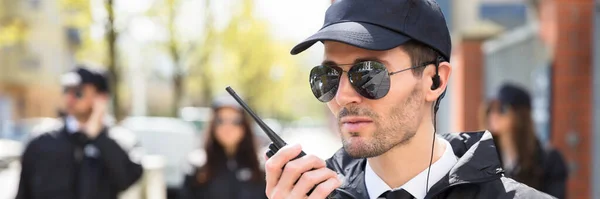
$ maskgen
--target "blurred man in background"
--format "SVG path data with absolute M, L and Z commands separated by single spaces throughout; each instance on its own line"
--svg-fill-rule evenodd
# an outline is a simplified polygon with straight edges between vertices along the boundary
M 31 140 L 25 150 L 21 160 L 22 168 L 17 199 L 116 199 L 119 193 L 127 189 L 141 177 L 143 171 L 141 165 L 131 160 L 129 155 L 113 138 L 109 137 L 109 128 L 106 124 L 105 118 L 109 97 L 108 81 L 104 73 L 84 67 L 78 67 L 64 75 L 61 80 L 64 91 L 65 112 L 64 123 L 60 128 L 43 133 Z

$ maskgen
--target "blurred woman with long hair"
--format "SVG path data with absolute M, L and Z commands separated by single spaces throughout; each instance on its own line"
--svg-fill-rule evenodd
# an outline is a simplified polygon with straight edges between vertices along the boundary
M 187 199 L 197 199 L 204 198 L 217 199 L 266 198 L 265 191 L 265 177 L 259 162 L 254 135 L 250 124 L 249 117 L 245 114 L 243 109 L 235 102 L 233 98 L 227 96 L 219 98 L 213 103 L 213 117 L 207 129 L 203 153 L 190 158 L 193 168 L 190 173 L 186 175 L 182 191 L 182 198 Z
M 484 108 L 485 112 L 481 121 L 486 128 L 492 133 L 501 158 L 506 175 L 529 186 L 559 198 L 564 198 L 566 194 L 567 169 L 563 158 L 560 153 L 549 146 L 548 144 L 542 143 L 537 139 L 533 120 L 531 114 L 531 98 L 525 89 L 513 84 L 504 84 L 494 98 L 488 102 Z

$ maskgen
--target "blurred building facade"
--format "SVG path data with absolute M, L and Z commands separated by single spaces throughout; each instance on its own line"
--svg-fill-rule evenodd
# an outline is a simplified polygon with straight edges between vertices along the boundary
M 57 106 L 60 99 L 59 75 L 73 64 L 73 55 L 70 45 L 78 43 L 76 33 L 66 28 L 62 23 L 58 1 L 27 0 L 19 1 L 3 0 L 4 18 L 19 19 L 26 28 L 25 38 L 12 45 L 2 46 L 0 56 L 0 106 L 1 116 L 6 117 L 1 119 L 11 119 L 31 117 L 52 116 L 56 115 Z
M 600 144 L 598 125 L 594 121 L 600 121 L 597 111 L 600 107 L 598 98 L 600 87 L 598 70 L 598 52 L 594 50 L 594 41 L 599 39 L 598 33 L 594 34 L 598 27 L 594 27 L 594 15 L 598 15 L 598 0 L 553 0 L 557 3 L 554 23 L 558 28 L 558 40 L 557 47 L 552 54 L 548 54 L 537 33 L 538 29 L 537 20 L 523 0 L 481 0 L 474 2 L 479 4 L 479 19 L 473 23 L 454 30 L 459 39 L 453 41 L 454 50 L 453 77 L 450 90 L 453 94 L 450 100 L 452 118 L 450 122 L 452 131 L 472 131 L 480 129 L 478 122 L 478 106 L 503 82 L 508 81 L 522 84 L 532 93 L 534 110 L 533 115 L 539 139 L 550 143 L 562 152 L 569 166 L 568 198 L 600 198 L 598 190 L 600 186 L 599 156 L 600 150 L 596 145 Z

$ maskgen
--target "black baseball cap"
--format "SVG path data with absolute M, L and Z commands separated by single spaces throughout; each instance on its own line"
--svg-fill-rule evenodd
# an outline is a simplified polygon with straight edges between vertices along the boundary
M 489 99 L 493 101 L 498 101 L 501 105 L 505 106 L 507 105 L 513 108 L 532 108 L 531 102 L 531 98 L 529 94 L 526 89 L 516 84 L 512 83 L 504 83 L 499 89 L 496 94 Z
M 451 40 L 449 31 L 446 24 L 445 18 L 438 4 L 433 0 L 337 0 L 327 9 L 324 24 L 319 31 L 294 47 L 291 51 L 292 56 L 309 48 L 318 41 L 324 41 L 328 40 L 340 42 L 355 46 L 360 48 L 372 50 L 388 50 L 401 45 L 410 40 L 415 40 L 424 44 L 436 50 L 444 57 L 446 61 L 450 61 L 451 49 Z
M 82 65 L 79 65 L 70 71 L 62 75 L 61 80 L 61 85 L 64 87 L 74 87 L 81 86 L 87 84 L 93 85 L 99 92 L 105 93 L 109 93 L 108 78 L 105 72 L 101 70 L 97 69 L 93 69 Z

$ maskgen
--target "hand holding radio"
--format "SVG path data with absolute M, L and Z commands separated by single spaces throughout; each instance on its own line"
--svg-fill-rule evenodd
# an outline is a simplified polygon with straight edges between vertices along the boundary
M 336 173 L 326 167 L 326 162 L 313 155 L 306 155 L 296 159 L 301 152 L 301 145 L 287 145 L 282 148 L 271 157 L 267 161 L 265 165 L 267 186 L 266 191 L 267 196 L 272 199 L 293 198 L 309 198 L 320 199 L 325 198 L 333 191 L 341 185 Z
M 313 155 L 306 155 L 301 149 L 301 145 L 289 145 L 282 139 L 260 119 L 238 95 L 228 86 L 226 90 L 254 119 L 271 140 L 272 142 L 269 146 L 269 150 L 266 154 L 268 158 L 265 164 L 266 176 L 266 195 L 271 199 L 280 199 L 287 198 L 292 199 L 299 198 L 320 199 L 325 198 L 332 192 L 341 185 L 341 181 L 337 178 L 337 174 L 333 171 L 327 168 L 324 161 Z

